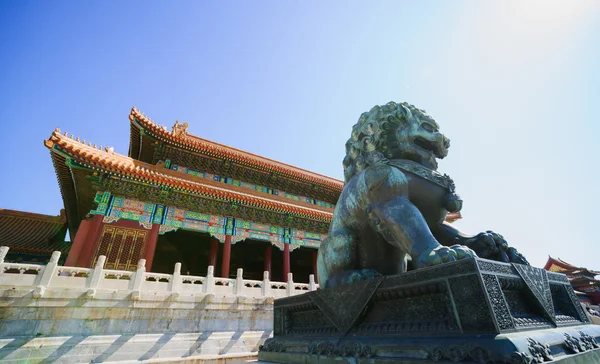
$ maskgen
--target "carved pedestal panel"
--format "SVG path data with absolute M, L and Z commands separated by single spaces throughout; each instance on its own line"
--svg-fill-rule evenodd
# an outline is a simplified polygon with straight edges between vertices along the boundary
M 266 342 L 259 352 L 259 360 L 286 363 L 338 362 L 343 361 L 420 363 L 429 362 L 498 363 L 539 363 L 557 361 L 588 363 L 600 362 L 600 350 L 596 340 L 600 337 L 600 326 L 592 325 L 565 275 L 523 265 L 501 263 L 476 258 L 464 260 L 394 276 L 389 276 L 276 300 L 274 310 L 274 337 Z

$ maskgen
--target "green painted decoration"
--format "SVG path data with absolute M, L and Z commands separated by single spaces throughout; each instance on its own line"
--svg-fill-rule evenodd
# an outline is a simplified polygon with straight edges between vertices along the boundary
M 327 202 L 314 199 L 307 197 L 292 194 L 275 189 L 249 183 L 227 177 L 221 176 L 206 172 L 182 166 L 171 164 L 169 160 L 165 163 L 165 167 L 175 171 L 187 174 L 193 176 L 207 179 L 232 185 L 251 190 L 280 196 L 294 201 L 305 202 L 310 204 L 314 204 L 319 206 L 333 209 L 335 205 Z
M 187 210 L 171 206 L 167 206 L 116 196 L 112 196 L 110 192 L 98 192 L 93 200 L 99 206 L 89 214 L 105 216 L 104 221 L 108 223 L 122 219 L 136 221 L 149 230 L 153 224 L 160 224 L 159 234 L 163 234 L 180 229 L 208 233 L 223 241 L 226 234 L 234 236 L 233 243 L 246 239 L 251 239 L 270 242 L 280 248 L 284 243 L 314 248 L 318 248 L 325 235 L 301 230 L 288 228 L 250 221 Z

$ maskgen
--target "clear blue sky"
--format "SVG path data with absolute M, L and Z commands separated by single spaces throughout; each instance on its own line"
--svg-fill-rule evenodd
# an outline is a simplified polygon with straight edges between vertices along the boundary
M 91 142 L 115 147 L 116 152 L 127 154 L 129 129 L 128 113 L 133 104 L 157 122 L 170 128 L 175 120 L 187 121 L 193 134 L 341 179 L 344 144 L 361 112 L 392 100 L 410 102 L 434 115 L 453 145 L 439 169 L 453 177 L 465 202 L 459 228 L 473 233 L 492 228 L 501 233 L 539 267 L 550 253 L 578 265 L 600 269 L 597 231 L 599 198 L 600 66 L 600 1 L 483 2 L 479 1 L 327 1 L 218 2 L 198 1 L 85 1 L 36 2 L 4 0 L 0 4 L 0 153 L 4 159 L 0 182 L 0 207 L 57 215 L 63 205 L 49 154 L 42 142 L 57 127 Z

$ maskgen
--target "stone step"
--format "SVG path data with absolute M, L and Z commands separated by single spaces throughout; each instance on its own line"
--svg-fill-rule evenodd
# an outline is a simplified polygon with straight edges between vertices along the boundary
M 150 361 L 169 362 L 173 360 L 184 362 L 191 360 L 200 360 L 196 362 L 229 360 L 229 356 L 236 357 L 256 356 L 258 348 L 269 335 L 269 332 L 255 332 L 211 332 L 192 334 L 114 335 L 45 337 L 0 338 L 0 361 L 4 363 L 16 362 L 39 363 L 37 362 L 70 363 L 128 362 L 137 363 Z

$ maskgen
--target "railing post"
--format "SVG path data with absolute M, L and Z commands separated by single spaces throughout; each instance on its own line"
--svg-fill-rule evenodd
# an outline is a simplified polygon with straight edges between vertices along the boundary
M 92 272 L 91 279 L 89 280 L 89 284 L 87 294 L 88 298 L 94 298 L 96 294 L 96 291 L 99 286 L 100 282 L 103 278 L 103 270 L 106 258 L 104 255 L 100 255 L 97 260 L 96 265 Z
M 214 266 L 210 265 L 209 264 L 207 272 L 207 275 L 203 284 L 203 292 L 206 294 L 212 294 L 214 289 Z
M 309 291 L 315 291 L 316 289 L 315 277 L 314 274 L 310 274 L 309 277 Z
M 288 277 L 286 285 L 286 293 L 288 297 L 293 295 L 294 291 L 293 273 L 289 272 L 291 273 L 288 273 Z
M 139 259 L 138 266 L 136 272 L 134 275 L 134 280 L 132 290 L 132 300 L 139 300 L 141 296 L 141 287 L 145 277 L 146 266 L 145 268 L 146 260 L 144 259 Z
M 181 280 L 181 263 L 177 262 L 174 267 L 174 272 L 171 278 L 170 287 L 171 294 L 171 298 L 174 300 L 178 300 L 180 296 Z
M 236 296 L 243 296 L 244 283 L 243 280 L 243 270 L 242 268 L 238 268 L 237 270 L 237 274 L 235 286 L 235 290 Z
M 51 256 L 50 260 L 44 269 L 40 280 L 36 288 L 33 293 L 33 298 L 39 298 L 43 297 L 46 289 L 50 284 L 52 279 L 57 273 L 56 271 L 61 253 L 58 251 L 54 251 Z
M 6 257 L 9 250 L 9 247 L 5 246 L 0 246 L 0 264 L 4 263 L 4 261 Z M 1 274 L 3 272 L 1 271 L 0 271 Z
M 271 286 L 269 277 L 269 273 L 268 271 L 264 271 L 263 275 L 263 279 L 261 292 L 263 297 L 269 297 L 271 293 Z

